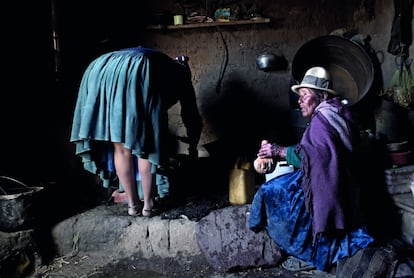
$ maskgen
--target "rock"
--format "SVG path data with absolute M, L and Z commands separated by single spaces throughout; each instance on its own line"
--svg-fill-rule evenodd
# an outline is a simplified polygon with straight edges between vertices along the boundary
M 207 261 L 216 269 L 222 271 L 229 271 L 261 267 L 269 267 L 276 266 L 282 257 L 281 250 L 265 232 L 255 233 L 248 228 L 248 216 L 250 204 L 239 206 L 232 206 L 221 209 L 215 210 L 199 221 L 196 227 L 196 236 L 197 242 L 201 251 L 205 256 Z
M 34 237 L 34 229 L 29 229 L 25 230 L 13 232 L 6 232 L 0 231 L 0 262 L 11 255 L 29 247 L 35 248 L 36 244 Z
M 34 236 L 35 232 L 33 229 L 28 229 L 15 232 L 6 232 L 0 231 L 0 277 L 27 277 L 27 274 L 40 264 L 40 259 L 36 251 L 37 246 L 36 241 Z
M 127 228 L 131 225 L 132 217 L 128 217 L 125 212 L 123 217 L 112 213 L 106 206 L 99 206 L 88 211 L 75 215 L 56 224 L 52 229 L 51 233 L 54 241 L 57 254 L 61 256 L 81 252 L 106 251 L 111 252 L 115 252 L 119 245 L 119 240 L 124 234 Z

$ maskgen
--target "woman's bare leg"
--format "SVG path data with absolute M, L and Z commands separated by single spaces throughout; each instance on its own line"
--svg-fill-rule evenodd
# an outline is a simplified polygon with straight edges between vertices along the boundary
M 138 164 L 139 172 L 141 176 L 141 180 L 144 199 L 144 204 L 142 214 L 145 216 L 149 216 L 151 215 L 151 211 L 153 207 L 152 188 L 154 187 L 155 181 L 155 176 L 156 175 L 152 174 L 151 169 L 152 165 L 150 161 L 146 159 L 139 158 L 138 160 Z
M 130 150 L 124 147 L 123 143 L 114 143 L 114 162 L 117 175 L 124 189 L 127 196 L 128 206 L 128 213 L 131 215 L 136 215 L 140 207 L 140 202 L 137 191 L 137 187 L 135 177 L 136 175 L 134 167 L 133 156 Z

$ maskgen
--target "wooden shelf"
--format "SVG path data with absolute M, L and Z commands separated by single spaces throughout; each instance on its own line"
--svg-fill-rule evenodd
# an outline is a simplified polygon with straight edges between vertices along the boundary
M 189 23 L 181 25 L 151 25 L 147 26 L 147 29 L 158 30 L 170 30 L 185 29 L 202 28 L 206 28 L 220 26 L 226 26 L 247 25 L 269 23 L 271 19 L 267 18 L 258 18 L 260 19 L 241 20 L 225 22 L 215 22 L 193 23 Z

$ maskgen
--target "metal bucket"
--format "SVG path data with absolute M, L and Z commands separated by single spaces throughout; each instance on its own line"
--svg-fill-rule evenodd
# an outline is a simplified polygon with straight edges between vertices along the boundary
M 365 49 L 358 43 L 344 37 L 336 35 L 325 35 L 311 40 L 304 44 L 297 52 L 292 62 L 292 74 L 295 81 L 300 84 L 306 70 L 313 66 L 324 66 L 330 73 L 335 91 L 343 98 L 348 100 L 349 105 L 355 104 L 363 98 L 371 88 L 374 80 L 374 67 L 372 59 Z
M 36 196 L 39 191 L 43 190 L 43 187 L 30 187 L 22 182 L 10 177 L 4 176 L 0 176 L 0 230 L 7 232 L 12 232 L 29 228 L 32 226 L 35 216 L 35 209 L 34 205 Z

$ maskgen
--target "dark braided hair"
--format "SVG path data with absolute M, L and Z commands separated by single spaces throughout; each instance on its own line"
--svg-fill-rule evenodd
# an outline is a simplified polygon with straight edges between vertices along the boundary
M 334 97 L 335 97 L 335 95 L 331 93 L 330 93 L 327 91 L 319 89 L 316 89 L 312 88 L 312 91 L 317 95 L 319 99 L 323 99 L 325 95 L 326 97 L 326 99 L 330 99 Z

